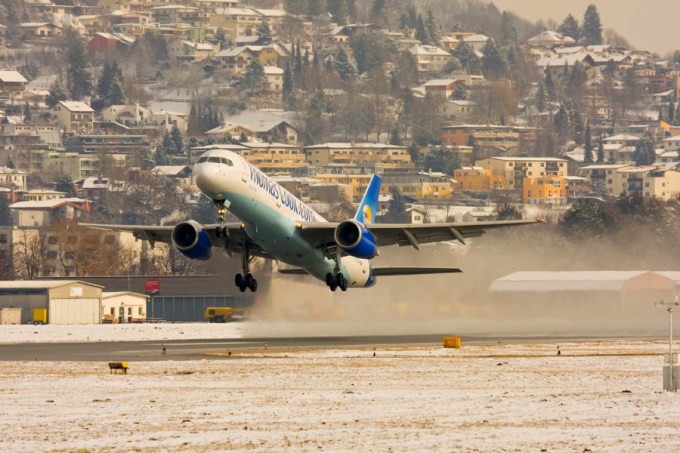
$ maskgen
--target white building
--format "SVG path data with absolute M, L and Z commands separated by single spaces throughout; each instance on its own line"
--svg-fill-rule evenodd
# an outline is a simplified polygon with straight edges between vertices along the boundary
M 146 311 L 148 296 L 133 292 L 103 292 L 101 300 L 102 306 L 102 320 L 106 322 L 123 323 L 129 323 L 146 319 Z

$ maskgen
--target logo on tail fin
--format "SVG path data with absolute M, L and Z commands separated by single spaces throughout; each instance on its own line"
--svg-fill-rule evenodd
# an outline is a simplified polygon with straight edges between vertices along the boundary
M 381 177 L 374 174 L 370 181 L 360 205 L 356 213 L 355 218 L 358 221 L 365 224 L 374 223 L 377 212 L 379 194 L 380 196 Z

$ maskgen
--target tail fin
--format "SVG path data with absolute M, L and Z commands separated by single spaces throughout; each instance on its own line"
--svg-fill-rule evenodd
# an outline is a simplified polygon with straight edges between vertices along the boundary
M 377 212 L 378 204 L 378 200 L 380 193 L 380 189 L 382 180 L 380 176 L 374 174 L 371 179 L 360 205 L 355 216 L 356 220 L 364 224 L 374 223 Z

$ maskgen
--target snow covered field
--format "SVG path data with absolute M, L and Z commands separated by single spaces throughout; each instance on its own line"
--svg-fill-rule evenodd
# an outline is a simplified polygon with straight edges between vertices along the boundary
M 558 343 L 563 354 L 556 356 L 557 343 L 514 343 L 465 345 L 459 350 L 446 350 L 437 346 L 427 347 L 327 350 L 277 350 L 237 352 L 224 360 L 133 362 L 128 375 L 110 375 L 105 362 L 0 362 L 0 452 L 46 451 L 348 451 L 678 451 L 680 447 L 680 395 L 662 391 L 660 371 L 666 344 L 661 341 L 607 341 Z

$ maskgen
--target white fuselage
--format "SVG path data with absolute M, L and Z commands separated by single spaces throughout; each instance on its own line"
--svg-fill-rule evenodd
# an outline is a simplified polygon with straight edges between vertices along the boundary
M 193 168 L 193 176 L 196 184 L 203 193 L 214 200 L 224 200 L 225 207 L 242 222 L 249 237 L 260 247 L 278 260 L 304 269 L 312 275 L 324 281 L 328 273 L 335 274 L 336 262 L 326 257 L 323 251 L 313 246 L 299 235 L 298 225 L 305 222 L 325 222 L 324 218 L 239 155 L 228 150 L 211 150 L 203 154 Z M 341 259 L 340 270 L 351 287 L 365 287 L 374 284 L 374 279 L 371 275 L 371 264 L 369 260 L 346 256 Z

